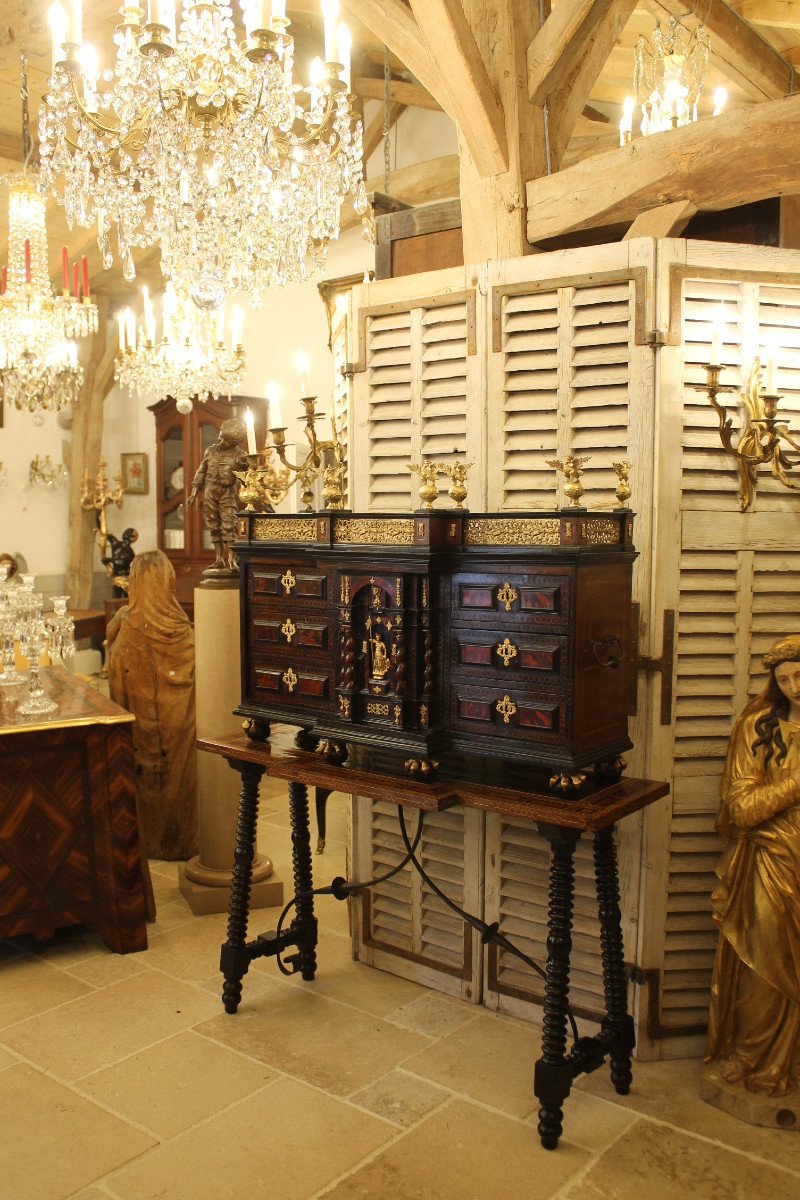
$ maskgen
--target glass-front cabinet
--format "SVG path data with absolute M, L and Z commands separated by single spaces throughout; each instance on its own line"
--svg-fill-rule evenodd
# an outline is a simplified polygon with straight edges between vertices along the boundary
M 200 581 L 203 570 L 213 561 L 214 555 L 211 539 L 203 521 L 202 491 L 192 507 L 187 504 L 193 478 L 207 449 L 216 440 L 221 423 L 230 416 L 242 416 L 245 402 L 214 401 L 197 402 L 189 414 L 179 414 L 172 399 L 163 400 L 150 407 L 156 422 L 157 452 L 156 458 L 158 544 L 171 560 L 176 573 L 176 590 L 179 601 L 191 615 L 193 608 L 193 590 Z

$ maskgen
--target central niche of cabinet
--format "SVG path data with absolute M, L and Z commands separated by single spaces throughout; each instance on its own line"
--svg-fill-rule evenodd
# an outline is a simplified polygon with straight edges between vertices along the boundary
M 149 407 L 156 420 L 156 483 L 158 547 L 165 552 L 175 569 L 177 599 L 192 615 L 194 587 L 200 583 L 203 570 L 213 561 L 214 552 L 210 537 L 203 520 L 202 491 L 192 507 L 187 504 L 193 478 L 207 449 L 216 441 L 222 422 L 231 417 L 242 417 L 249 398 L 236 396 L 230 400 L 196 402 L 189 414 L 178 413 L 174 399 L 169 398 Z

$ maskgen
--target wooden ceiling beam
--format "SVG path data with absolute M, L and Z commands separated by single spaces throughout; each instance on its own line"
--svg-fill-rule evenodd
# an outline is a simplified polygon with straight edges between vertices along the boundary
M 582 54 L 558 89 L 550 94 L 548 101 L 549 132 L 552 164 L 556 167 L 560 163 L 580 116 L 618 38 L 636 7 L 637 0 L 614 0 L 605 10 L 601 19 L 592 28 L 590 38 L 582 43 Z
M 410 0 L 410 4 L 437 68 L 449 101 L 448 109 L 457 124 L 481 177 L 486 178 L 508 171 L 509 157 L 504 115 L 480 51 L 460 0 Z
M 392 79 L 389 85 L 390 101 L 408 106 L 441 111 L 441 107 L 436 99 L 424 88 L 418 84 Z M 354 93 L 367 99 L 384 100 L 385 88 L 384 79 L 357 77 L 352 80 L 352 89 Z
M 796 0 L 742 0 L 732 6 L 747 23 L 770 27 L 796 28 L 800 26 L 800 2 Z
M 389 177 L 389 192 L 392 197 L 414 207 L 440 200 L 457 198 L 459 194 L 459 155 L 449 155 L 393 171 Z M 354 213 L 349 201 L 343 206 L 341 225 L 343 231 L 360 223 L 362 219 Z M 381 173 L 366 180 L 365 186 L 368 194 L 373 195 L 384 190 L 385 179 Z
M 586 38 L 611 5 L 612 0 L 562 0 L 547 18 L 528 49 L 527 55 L 528 77 L 528 94 L 531 101 L 537 104 L 543 103 L 549 94 L 559 88 L 582 52 Z
M 800 91 L 800 84 L 791 64 L 745 20 L 723 0 L 704 0 L 700 11 L 710 38 L 713 59 L 726 76 L 739 84 L 756 100 L 775 99 Z M 687 16 L 684 0 L 647 0 L 647 8 L 660 18 L 665 14 L 680 19 Z
M 641 212 L 679 201 L 688 202 L 699 210 L 720 210 L 766 198 L 800 191 L 800 95 L 732 111 L 676 129 L 639 139 L 576 164 L 550 176 L 533 180 L 527 184 L 527 231 L 531 244 L 571 232 L 635 220 Z M 742 146 L 747 146 L 746 159 L 742 158 Z
M 447 94 L 422 34 L 409 8 L 400 0 L 343 0 L 343 7 L 359 20 L 395 54 L 420 83 L 438 102 L 441 108 L 448 112 Z

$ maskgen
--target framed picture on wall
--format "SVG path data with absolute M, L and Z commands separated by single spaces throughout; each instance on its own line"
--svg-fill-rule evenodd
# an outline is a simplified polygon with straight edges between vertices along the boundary
M 124 493 L 144 495 L 148 493 L 148 461 L 146 452 L 121 453 L 121 476 Z

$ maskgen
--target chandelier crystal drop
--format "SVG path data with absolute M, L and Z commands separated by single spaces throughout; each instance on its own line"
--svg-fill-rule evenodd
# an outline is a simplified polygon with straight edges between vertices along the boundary
M 161 339 L 157 340 L 154 308 L 147 289 L 143 289 L 142 319 L 138 324 L 131 308 L 118 313 L 119 350 L 115 360 L 115 379 L 132 393 L 173 397 L 180 412 L 189 413 L 195 398 L 205 401 L 209 395 L 214 398 L 239 391 L 244 378 L 246 359 L 242 344 L 243 311 L 235 307 L 230 324 L 230 349 L 225 342 L 225 311 L 223 307 L 215 314 L 197 309 L 185 290 L 177 289 L 168 281 L 163 300 Z
M 293 73 L 294 48 L 283 0 L 267 0 L 243 0 L 245 37 L 235 29 L 231 6 L 223 0 L 178 0 L 178 23 L 174 0 L 149 0 L 147 19 L 136 4 L 123 5 L 115 33 L 116 65 L 99 73 L 82 42 L 82 0 L 71 0 L 69 15 L 57 4 L 51 11 L 53 70 L 40 112 L 40 150 L 44 186 L 63 203 L 69 221 L 86 228 L 96 227 L 104 265 L 111 266 L 116 248 L 127 281 L 135 277 L 134 251 L 159 244 L 163 274 L 188 291 L 198 308 L 217 308 L 234 285 L 245 291 L 256 306 L 267 289 L 302 280 L 324 263 L 329 242 L 338 236 L 342 201 L 349 194 L 359 215 L 368 210 L 362 167 L 362 128 L 349 93 L 350 34 L 338 21 L 338 0 L 323 0 L 326 63 L 315 60 L 308 85 L 298 86 Z
M 8 262 L 0 275 L 0 388 L 8 405 L 35 413 L 41 420 L 41 410 L 57 410 L 78 399 L 83 376 L 74 339 L 87 337 L 98 329 L 98 311 L 89 298 L 87 264 L 83 258 L 83 298 L 80 294 L 80 271 L 76 263 L 74 294 L 68 288 L 67 248 L 63 248 L 64 290 L 55 296 L 49 279 L 45 200 L 38 190 L 38 172 L 26 168 L 33 152 L 27 121 L 27 61 L 23 54 L 21 91 L 23 119 L 22 132 L 24 170 L 4 177 L 9 187 Z
M 658 24 L 649 40 L 642 35 L 637 42 L 634 54 L 634 91 L 642 112 L 641 133 L 646 135 L 688 124 L 697 120 L 699 103 L 708 70 L 709 42 L 705 27 L 701 24 L 691 33 L 672 17 L 664 30 Z M 621 132 L 630 136 L 633 104 L 624 112 L 628 119 L 627 129 Z

